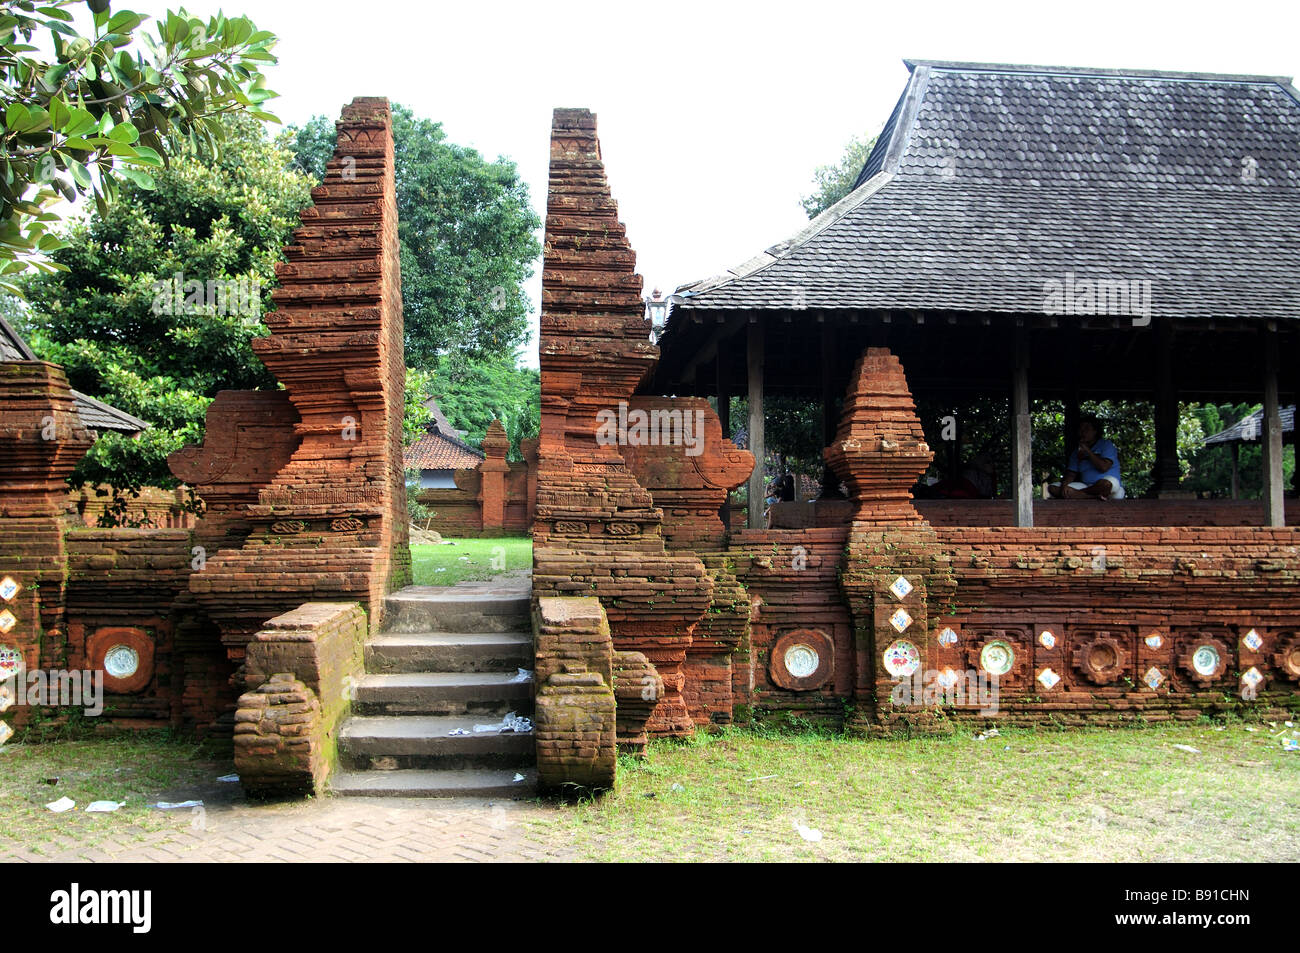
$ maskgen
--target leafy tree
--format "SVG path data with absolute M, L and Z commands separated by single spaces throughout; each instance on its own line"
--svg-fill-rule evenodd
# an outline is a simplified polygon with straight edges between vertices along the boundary
M 849 142 L 840 160 L 836 164 L 818 166 L 814 172 L 813 180 L 814 190 L 812 194 L 802 198 L 801 203 L 808 217 L 812 219 L 848 195 L 874 147 L 877 137 L 856 136 Z
M 491 163 L 474 150 L 449 143 L 439 123 L 416 117 L 407 107 L 393 105 L 393 128 L 407 365 L 431 369 L 445 353 L 473 360 L 512 356 L 528 335 L 527 316 L 532 307 L 523 287 L 541 250 L 535 234 L 541 223 L 530 203 L 527 185 L 520 177 L 514 163 L 502 157 Z M 333 121 L 319 115 L 295 131 L 298 164 L 319 181 L 337 140 Z
M 1184 486 L 1203 495 L 1226 497 L 1231 496 L 1231 446 L 1219 444 L 1197 447 L 1192 453 Z M 1264 478 L 1261 442 L 1256 441 L 1239 444 L 1238 455 L 1240 497 L 1248 499 L 1258 499 L 1262 497 Z M 1192 411 L 1199 419 L 1202 429 L 1207 436 L 1221 431 L 1260 409 L 1258 404 L 1214 405 L 1193 405 Z M 1284 485 L 1290 487 L 1293 482 L 1296 464 L 1294 444 L 1283 447 L 1283 465 Z
M 520 441 L 538 435 L 540 423 L 540 376 L 537 369 L 515 367 L 511 361 L 502 357 L 474 361 L 443 359 L 436 370 L 417 378 L 423 395 L 433 397 L 451 424 L 464 432 L 466 442 L 479 446 L 493 418 L 500 419 L 510 440 L 509 459 L 520 460 Z
M 37 355 L 65 366 L 72 386 L 150 422 L 154 426 L 135 439 L 103 434 L 73 475 L 73 481 L 105 482 L 120 488 L 175 484 L 165 464 L 166 454 L 202 438 L 206 407 L 220 389 L 273 388 L 277 383 L 251 350 L 250 339 L 268 334 L 260 315 L 270 306 L 269 289 L 274 282 L 274 267 L 299 220 L 298 211 L 309 201 L 310 177 L 293 168 L 286 136 L 269 140 L 260 122 L 249 117 L 228 116 L 221 119 L 222 151 L 214 156 L 210 144 L 200 143 L 197 154 L 176 159 L 158 172 L 154 189 L 125 184 L 120 201 L 72 226 L 54 259 L 67 270 L 34 276 L 26 282 L 32 310 L 23 320 Z
M 146 18 L 127 9 L 114 13 L 106 0 L 88 0 L 91 17 L 88 36 L 79 31 L 73 11 L 82 6 L 77 0 L 19 0 L 0 6 L 0 103 L 3 107 L 3 173 L 0 177 L 0 276 L 53 268 L 44 257 L 62 246 L 62 239 L 50 230 L 60 218 L 50 208 L 56 201 L 93 195 L 102 215 L 123 184 L 149 190 L 155 181 L 148 170 L 162 167 L 167 156 L 203 143 L 212 149 L 222 136 L 222 117 L 239 111 L 273 121 L 275 117 L 260 110 L 259 105 L 277 94 L 265 88 L 260 64 L 276 61 L 270 50 L 277 39 L 245 18 L 213 17 L 205 22 L 180 10 L 156 21 L 158 38 L 138 29 Z M 52 61 L 41 55 L 47 45 L 54 51 Z M 10 280 L 2 282 L 7 291 L 18 290 Z

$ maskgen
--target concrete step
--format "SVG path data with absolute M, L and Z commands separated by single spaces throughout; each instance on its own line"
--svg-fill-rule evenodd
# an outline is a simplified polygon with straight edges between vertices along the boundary
M 353 711 L 360 715 L 399 714 L 446 715 L 468 713 L 503 713 L 512 709 L 522 715 L 530 715 L 533 707 L 533 681 L 518 681 L 516 672 L 420 672 L 416 673 L 367 674 L 357 681 Z
M 351 769 L 448 769 L 482 767 L 523 767 L 535 763 L 535 737 L 532 731 L 475 731 L 476 725 L 499 723 L 500 715 L 483 716 L 353 716 L 344 723 L 338 738 L 341 765 Z
M 502 672 L 517 673 L 519 668 L 532 669 L 534 663 L 532 635 L 523 633 L 490 633 L 482 634 L 426 632 L 381 634 L 372 638 L 365 645 L 366 671 L 374 673 L 456 672 Z
M 505 799 L 520 799 L 535 796 L 537 782 L 536 773 L 532 768 L 506 769 L 449 770 L 338 771 L 330 783 L 335 794 L 348 796 L 425 797 L 493 797 Z M 523 780 L 515 781 L 516 774 L 523 774 Z
M 529 592 L 516 586 L 494 586 L 490 584 L 462 584 L 454 587 L 410 586 L 390 594 L 385 599 L 385 614 L 382 628 L 385 633 L 461 632 L 492 633 L 514 632 L 521 633 L 531 632 Z

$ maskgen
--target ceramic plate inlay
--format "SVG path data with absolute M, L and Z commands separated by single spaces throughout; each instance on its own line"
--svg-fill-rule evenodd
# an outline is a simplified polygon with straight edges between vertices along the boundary
M 1045 629 L 1039 634 L 1039 643 L 1045 648 L 1049 649 L 1054 648 L 1056 641 L 1054 633 L 1049 630 Z
M 1192 666 L 1199 675 L 1206 676 L 1213 676 L 1219 667 L 1220 659 L 1218 651 L 1212 645 L 1201 645 L 1195 651 L 1192 657 Z
M 1251 628 L 1243 638 L 1243 643 L 1252 651 L 1257 651 L 1263 643 L 1262 638 L 1255 629 Z
M 792 646 L 786 650 L 783 661 L 787 671 L 795 678 L 804 678 L 810 676 L 816 672 L 820 661 L 820 657 L 815 649 L 808 645 L 800 643 Z
M 985 672 L 995 675 L 1003 675 L 1010 671 L 1014 663 L 1014 652 L 1008 643 L 1000 641 L 994 641 L 985 645 L 980 654 L 980 663 Z
M 884 664 L 890 675 L 894 677 L 904 677 L 912 675 L 920 666 L 920 654 L 918 648 L 908 640 L 896 640 L 887 647 L 884 654 Z
M 946 627 L 938 634 L 938 640 L 941 645 L 949 645 L 956 644 L 958 637 L 956 632 L 951 627 Z
M 125 679 L 135 674 L 139 667 L 139 655 L 135 650 L 126 645 L 119 644 L 112 647 L 104 654 L 104 671 L 110 676 L 117 679 Z
M 1043 670 L 1037 677 L 1046 689 L 1052 689 L 1060 680 L 1060 678 L 1050 667 Z
M 1163 675 L 1156 667 L 1151 667 L 1144 676 L 1144 681 L 1151 690 L 1157 689 L 1164 679 Z
M 914 587 L 905 577 L 899 576 L 889 587 L 892 594 L 900 600 L 904 599 L 909 594 L 913 591 Z
M 23 666 L 22 657 L 16 649 L 10 646 L 0 646 L 0 681 L 4 681 L 16 676 Z

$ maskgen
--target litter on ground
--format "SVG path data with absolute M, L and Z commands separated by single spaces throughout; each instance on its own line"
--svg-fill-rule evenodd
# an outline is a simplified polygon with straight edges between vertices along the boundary
M 816 829 L 811 828 L 799 822 L 795 822 L 795 829 L 804 840 L 811 842 L 818 842 L 822 840 L 823 836 L 821 831 Z

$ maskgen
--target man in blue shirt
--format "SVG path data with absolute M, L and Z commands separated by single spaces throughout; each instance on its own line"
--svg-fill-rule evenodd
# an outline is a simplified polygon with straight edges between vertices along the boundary
M 1069 459 L 1065 476 L 1061 483 L 1049 485 L 1048 490 L 1052 497 L 1087 499 L 1123 499 L 1125 494 L 1121 481 L 1118 453 L 1114 444 L 1103 437 L 1101 424 L 1095 416 L 1085 415 L 1080 418 L 1078 446 Z

